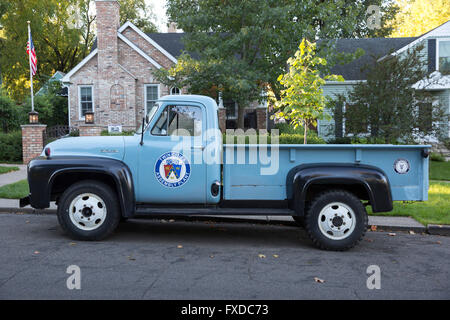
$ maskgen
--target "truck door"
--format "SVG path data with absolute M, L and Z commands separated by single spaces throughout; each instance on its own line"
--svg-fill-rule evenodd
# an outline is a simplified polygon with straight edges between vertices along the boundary
M 204 204 L 206 200 L 206 165 L 202 159 L 205 148 L 204 133 L 206 129 L 206 113 L 203 105 L 170 102 L 161 106 L 153 118 L 144 135 L 144 144 L 140 147 L 137 198 L 137 202 L 158 203 L 183 203 Z

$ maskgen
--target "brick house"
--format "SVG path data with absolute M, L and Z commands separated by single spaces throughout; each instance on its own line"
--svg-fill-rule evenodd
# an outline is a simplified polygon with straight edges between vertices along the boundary
M 170 88 L 158 82 L 153 75 L 153 70 L 161 68 L 168 68 L 177 63 L 177 57 L 183 51 L 182 33 L 156 33 L 146 34 L 129 21 L 120 27 L 119 4 L 117 0 L 96 0 L 97 18 L 97 40 L 90 54 L 74 68 L 63 77 L 62 82 L 68 86 L 69 125 L 77 127 L 85 123 L 84 114 L 89 111 L 94 112 L 96 125 L 106 129 L 108 125 L 121 125 L 124 130 L 133 130 L 137 128 L 145 115 L 158 98 L 164 95 L 186 93 L 184 88 Z M 262 129 L 267 127 L 267 105 L 254 103 L 246 111 L 246 127 Z M 228 127 L 234 127 L 237 116 L 236 104 L 231 101 L 218 101 L 219 106 L 224 108 L 219 112 L 222 122 Z

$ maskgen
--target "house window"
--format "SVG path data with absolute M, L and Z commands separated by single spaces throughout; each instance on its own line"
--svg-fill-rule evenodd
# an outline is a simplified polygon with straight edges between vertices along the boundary
M 227 120 L 234 120 L 238 118 L 238 107 L 236 102 L 232 101 L 224 101 L 224 106 L 226 109 L 226 116 Z
M 450 39 L 447 39 L 443 40 L 439 40 L 438 43 L 438 56 L 437 54 L 438 62 L 437 60 L 438 69 L 441 73 L 446 74 L 450 74 Z
M 162 113 L 151 132 L 153 135 L 168 136 L 201 136 L 202 126 L 202 112 L 201 108 L 192 106 L 168 106 Z
M 84 119 L 85 113 L 90 111 L 94 111 L 93 106 L 93 100 L 94 102 L 93 95 L 93 87 L 91 86 L 80 86 L 79 89 L 79 113 L 80 119 Z
M 153 106 L 159 98 L 159 85 L 157 84 L 154 84 L 150 85 L 146 85 L 145 88 L 145 114 L 149 113 L 148 112 Z
M 181 90 L 177 87 L 173 87 L 172 89 L 171 87 L 170 94 L 171 95 L 179 95 L 181 94 Z

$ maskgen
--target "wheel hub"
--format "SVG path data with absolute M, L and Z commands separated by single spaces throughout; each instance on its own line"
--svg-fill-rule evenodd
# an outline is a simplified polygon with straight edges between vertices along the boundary
M 334 240 L 341 240 L 347 238 L 354 231 L 356 224 L 356 216 L 354 212 L 350 206 L 344 203 L 338 202 L 333 202 L 323 207 L 319 214 L 318 219 L 319 228 L 322 234 L 328 238 Z
M 343 225 L 343 219 L 341 217 L 337 216 L 332 219 L 332 223 L 335 227 L 339 227 Z
M 84 193 L 75 197 L 72 201 L 69 207 L 69 216 L 73 224 L 78 228 L 85 231 L 90 231 L 94 230 L 98 228 L 102 225 L 106 218 L 107 214 L 107 209 L 105 203 L 101 197 L 95 194 L 89 193 Z

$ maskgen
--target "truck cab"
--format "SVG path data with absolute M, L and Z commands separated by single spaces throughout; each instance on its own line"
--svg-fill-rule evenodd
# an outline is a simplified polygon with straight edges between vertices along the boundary
M 209 97 L 194 95 L 164 96 L 150 109 L 139 130 L 133 136 L 77 137 L 59 139 L 45 146 L 41 156 L 32 160 L 28 166 L 29 196 L 20 200 L 21 206 L 29 205 L 38 209 L 48 208 L 52 200 L 58 205 L 57 215 L 60 225 L 72 238 L 83 240 L 100 240 L 111 234 L 121 220 L 138 215 L 290 215 L 301 226 L 305 227 L 313 243 L 321 249 L 344 250 L 351 248 L 363 237 L 367 227 L 366 206 L 371 206 L 373 212 L 384 212 L 393 210 L 393 201 L 426 201 L 428 194 L 428 158 L 430 146 L 370 145 L 278 145 L 274 135 L 271 144 L 263 143 L 264 135 L 250 137 L 250 142 L 224 144 L 218 121 L 218 105 Z

